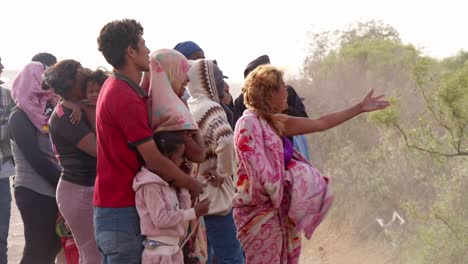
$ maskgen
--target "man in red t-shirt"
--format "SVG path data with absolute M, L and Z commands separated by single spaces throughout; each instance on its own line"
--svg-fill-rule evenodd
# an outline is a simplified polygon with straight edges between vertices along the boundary
M 135 194 L 132 188 L 133 178 L 142 166 L 142 162 L 138 158 L 137 150 L 143 158 L 148 168 L 158 174 L 165 180 L 179 187 L 188 189 L 195 197 L 202 191 L 202 185 L 184 173 L 160 153 L 152 137 L 152 131 L 149 126 L 146 98 L 146 92 L 138 84 L 143 73 L 149 70 L 149 51 L 142 36 L 143 28 L 137 21 L 127 19 L 110 22 L 103 27 L 98 38 L 99 49 L 109 64 L 114 67 L 114 74 L 104 83 L 97 104 L 96 130 L 97 142 L 97 174 L 94 192 L 94 225 L 97 243 L 103 257 L 104 263 L 140 263 L 142 249 L 142 239 L 140 234 L 139 219 L 135 206 Z

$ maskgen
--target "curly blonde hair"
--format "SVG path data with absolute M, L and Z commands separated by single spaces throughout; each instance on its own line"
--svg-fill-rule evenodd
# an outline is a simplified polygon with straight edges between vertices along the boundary
M 244 83 L 242 90 L 244 98 L 244 103 L 247 108 L 266 120 L 276 133 L 281 136 L 284 131 L 284 118 L 275 114 L 280 113 L 282 109 L 278 109 L 271 102 L 273 94 L 278 92 L 282 85 L 284 85 L 283 76 L 283 72 L 274 66 L 268 65 L 261 65 L 251 72 L 247 77 Z

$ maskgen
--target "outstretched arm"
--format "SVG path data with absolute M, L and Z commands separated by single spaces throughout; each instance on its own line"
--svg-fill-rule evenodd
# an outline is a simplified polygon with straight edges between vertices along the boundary
M 374 89 L 371 89 L 367 95 L 358 103 L 344 110 L 329 114 L 316 119 L 287 116 L 283 115 L 285 122 L 285 128 L 284 135 L 289 137 L 297 135 L 306 134 L 314 132 L 324 131 L 339 125 L 362 113 L 384 109 L 391 104 L 386 100 L 383 100 L 383 95 L 377 96 L 373 96 Z

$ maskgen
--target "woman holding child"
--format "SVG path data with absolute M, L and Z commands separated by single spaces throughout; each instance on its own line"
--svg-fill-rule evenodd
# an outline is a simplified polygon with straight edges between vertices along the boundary
M 66 221 L 69 225 L 78 248 L 80 259 L 79 264 L 97 264 L 103 262 L 95 241 L 93 225 L 93 207 L 92 202 L 94 185 L 96 174 L 96 158 L 95 119 L 95 106 L 100 88 L 107 77 L 105 73 L 101 71 L 92 72 L 83 68 L 79 62 L 72 60 L 65 60 L 58 63 L 44 73 L 44 83 L 62 98 L 53 112 L 49 121 L 50 136 L 58 159 L 62 167 L 62 173 L 57 188 L 57 203 L 60 211 Z M 80 107 L 85 113 L 84 117 L 80 115 Z M 72 122 L 72 115 L 79 117 Z

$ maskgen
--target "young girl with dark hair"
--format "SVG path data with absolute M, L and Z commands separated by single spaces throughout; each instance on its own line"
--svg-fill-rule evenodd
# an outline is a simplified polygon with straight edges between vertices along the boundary
M 141 232 L 147 237 L 144 243 L 145 248 L 142 255 L 142 264 L 163 263 L 184 263 L 184 258 L 182 250 L 187 234 L 187 227 L 190 221 L 207 214 L 210 203 L 208 199 L 192 206 L 189 192 L 185 189 L 181 189 L 169 184 L 157 175 L 149 171 L 145 168 L 143 168 L 136 176 L 133 183 L 133 188 L 136 193 L 136 204 L 140 219 Z M 180 167 L 184 161 L 185 143 L 183 132 L 171 132 L 167 131 L 157 133 L 153 136 L 160 152 L 170 160 L 177 166 Z

